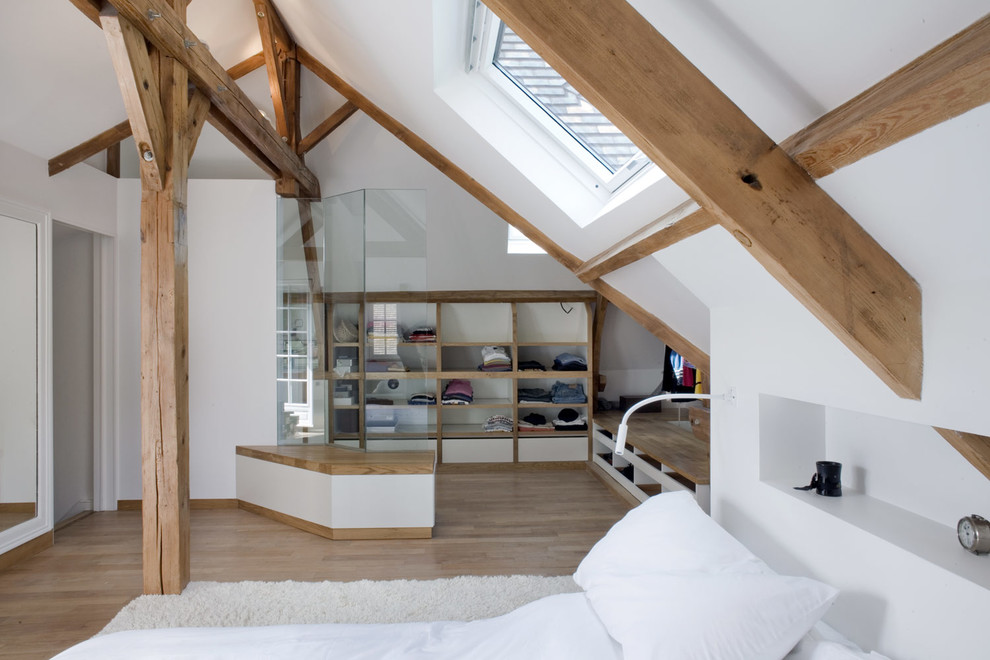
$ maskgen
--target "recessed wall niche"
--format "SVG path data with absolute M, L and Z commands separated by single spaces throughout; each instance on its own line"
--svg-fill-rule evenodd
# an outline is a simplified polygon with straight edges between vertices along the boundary
M 760 396 L 760 475 L 761 481 L 804 503 L 925 559 L 986 588 L 990 588 L 990 558 L 973 556 L 959 547 L 954 528 L 960 516 L 975 513 L 990 515 L 990 481 L 952 448 L 931 426 L 764 394 Z M 808 484 L 819 459 L 842 462 L 843 497 L 821 497 L 813 491 L 797 491 L 793 487 Z

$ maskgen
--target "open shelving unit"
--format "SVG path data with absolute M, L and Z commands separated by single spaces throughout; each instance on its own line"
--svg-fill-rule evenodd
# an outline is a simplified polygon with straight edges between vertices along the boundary
M 328 382 L 328 443 L 372 450 L 381 449 L 435 449 L 440 463 L 485 463 L 587 461 L 590 457 L 594 393 L 592 387 L 594 370 L 592 346 L 594 291 L 442 291 L 438 292 L 381 292 L 325 294 L 328 370 L 312 374 L 314 379 Z M 550 389 L 556 381 L 582 385 L 586 399 L 581 403 L 519 403 L 517 395 L 519 387 Z M 587 430 L 563 431 L 553 430 L 519 431 L 519 418 L 537 412 L 551 422 L 565 408 L 575 409 L 587 422 Z M 475 395 L 470 404 L 441 404 L 443 390 L 452 379 L 469 380 Z M 483 346 L 501 346 L 513 363 L 509 371 L 479 371 Z M 554 357 L 565 352 L 581 356 L 587 363 L 586 371 L 552 370 Z M 512 417 L 512 431 L 483 431 L 483 425 L 491 415 Z M 409 341 L 402 332 L 424 327 L 435 328 L 436 341 Z M 357 329 L 358 341 L 338 341 L 333 330 L 340 324 Z M 426 392 L 436 395 L 436 405 L 409 404 L 411 395 Z M 545 365 L 546 371 L 518 370 L 519 360 L 533 360 Z M 350 396 L 335 395 L 349 388 Z

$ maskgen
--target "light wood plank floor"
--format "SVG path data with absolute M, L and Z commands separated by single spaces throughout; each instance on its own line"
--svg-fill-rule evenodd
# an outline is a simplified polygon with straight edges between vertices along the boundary
M 241 510 L 192 510 L 192 577 L 193 581 L 288 580 L 428 579 L 466 574 L 479 575 L 516 574 L 564 575 L 572 573 L 588 550 L 630 507 L 585 470 L 440 473 L 437 477 L 437 523 L 432 540 L 330 541 Z M 140 512 L 107 512 L 93 514 L 56 533 L 54 546 L 0 574 L 0 658 L 47 658 L 98 632 L 124 605 L 141 592 Z

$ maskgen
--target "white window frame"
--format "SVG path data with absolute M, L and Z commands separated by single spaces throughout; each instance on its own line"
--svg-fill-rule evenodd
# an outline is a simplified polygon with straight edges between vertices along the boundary
M 593 190 L 604 191 L 606 198 L 616 192 L 624 185 L 652 165 L 651 161 L 640 151 L 615 173 L 611 171 L 541 106 L 495 65 L 493 61 L 501 21 L 493 12 L 480 2 L 475 2 L 467 66 L 468 72 L 482 77 L 523 112 L 549 141 L 561 149 L 554 149 L 544 142 L 543 146 L 556 155 L 562 151 L 567 157 L 557 158 Z

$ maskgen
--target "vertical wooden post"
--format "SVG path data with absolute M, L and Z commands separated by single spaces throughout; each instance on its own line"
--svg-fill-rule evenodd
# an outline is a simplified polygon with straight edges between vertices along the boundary
M 187 70 L 170 58 L 157 54 L 159 61 L 157 81 L 165 121 L 167 149 L 159 166 L 165 173 L 159 192 L 142 182 L 141 216 L 142 392 L 143 585 L 145 594 L 180 594 L 190 578 L 188 364 L 188 289 L 186 219 L 188 154 L 185 131 L 188 124 Z M 185 0 L 172 0 L 173 9 L 185 16 Z

